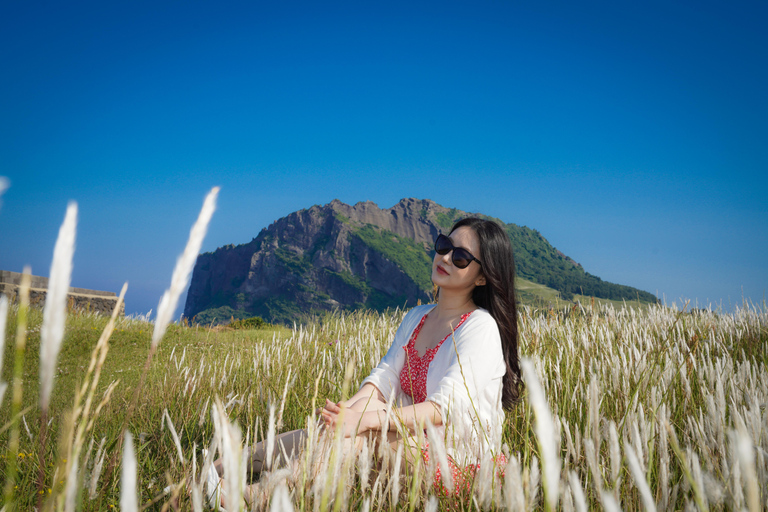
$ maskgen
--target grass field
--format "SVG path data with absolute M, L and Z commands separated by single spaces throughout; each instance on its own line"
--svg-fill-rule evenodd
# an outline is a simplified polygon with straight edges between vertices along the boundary
M 640 509 L 765 509 L 768 495 L 768 412 L 768 314 L 764 308 L 745 307 L 730 314 L 698 311 L 692 314 L 660 306 L 627 308 L 585 303 L 584 307 L 562 311 L 522 308 L 520 354 L 531 361 L 535 371 L 525 375 L 531 395 L 506 416 L 504 442 L 510 460 L 500 478 L 487 458 L 468 495 L 444 496 L 431 485 L 434 466 L 399 464 L 401 471 L 364 472 L 365 467 L 397 464 L 394 454 L 371 451 L 355 461 L 332 456 L 319 471 L 309 470 L 321 450 L 314 440 L 292 477 L 279 470 L 263 475 L 256 507 L 300 510 L 489 509 Z M 123 486 L 123 431 L 131 432 L 136 459 L 138 504 L 152 510 L 168 508 L 171 497 L 163 494 L 164 486 L 180 484 L 201 469 L 201 448 L 218 439 L 224 455 L 237 460 L 240 446 L 279 430 L 305 427 L 318 398 L 340 399 L 353 390 L 388 348 L 403 312 L 329 315 L 307 326 L 246 331 L 171 325 L 151 362 L 146 378 L 137 394 L 150 345 L 153 324 L 129 318 L 117 319 L 94 395 L 96 404 L 115 381 L 111 395 L 98 413 L 72 418 L 77 389 L 87 378 L 88 362 L 108 319 L 89 314 L 69 313 L 51 404 L 47 440 L 42 448 L 37 382 L 41 311 L 29 310 L 22 374 L 15 377 L 13 367 L 18 307 L 10 307 L 1 380 L 10 384 L 0 407 L 0 443 L 6 458 L 0 466 L 6 510 L 29 510 L 39 502 L 54 509 L 101 510 L 119 509 Z M 22 418 L 11 423 L 10 402 L 15 378 L 23 378 Z M 195 505 L 181 485 L 175 487 L 183 510 Z M 79 448 L 71 442 L 79 426 L 84 433 Z M 540 383 L 546 402 L 536 402 L 535 383 Z M 42 461 L 44 480 L 38 483 Z

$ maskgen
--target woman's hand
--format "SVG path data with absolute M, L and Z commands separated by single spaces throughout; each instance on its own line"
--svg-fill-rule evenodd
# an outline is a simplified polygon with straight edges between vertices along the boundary
M 348 407 L 338 404 L 326 399 L 326 404 L 320 411 L 321 418 L 326 427 L 332 429 L 341 428 L 344 437 L 353 437 L 358 434 L 363 432 L 364 430 L 361 424 L 362 417 L 362 413 L 354 411 Z
M 349 407 L 350 407 L 349 401 L 332 402 L 326 398 L 326 405 L 318 407 L 314 412 L 315 416 L 322 417 L 322 414 L 327 404 L 332 404 L 339 408 L 343 409 Z

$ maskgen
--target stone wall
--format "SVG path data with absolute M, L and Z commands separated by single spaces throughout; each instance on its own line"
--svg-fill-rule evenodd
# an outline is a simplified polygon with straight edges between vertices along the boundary
M 68 295 L 68 306 L 70 310 L 91 311 L 110 316 L 116 305 L 118 297 L 114 292 L 101 291 L 70 287 Z M 18 300 L 18 292 L 22 277 L 21 273 L 6 271 L 0 271 L 0 293 L 7 296 L 12 303 Z M 44 304 L 48 286 L 48 278 L 37 276 L 31 276 L 30 304 L 42 308 Z M 120 315 L 125 315 L 125 306 L 123 302 L 120 309 Z

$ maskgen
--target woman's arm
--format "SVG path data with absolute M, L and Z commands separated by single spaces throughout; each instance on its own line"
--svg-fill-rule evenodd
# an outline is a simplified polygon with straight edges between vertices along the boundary
M 385 400 L 383 395 L 377 387 L 370 383 L 365 383 L 354 395 L 347 400 L 337 403 L 343 407 L 349 407 L 361 400 L 370 401 L 375 401 L 384 402 Z
M 321 414 L 326 426 L 333 428 L 343 428 L 345 437 L 350 437 L 370 431 L 381 431 L 385 429 L 395 431 L 403 427 L 414 433 L 418 429 L 423 429 L 428 421 L 437 426 L 442 425 L 442 416 L 440 412 L 440 406 L 432 402 L 425 402 L 404 407 L 392 409 L 387 416 L 386 404 L 380 401 L 362 399 L 348 407 L 341 407 L 327 400 Z

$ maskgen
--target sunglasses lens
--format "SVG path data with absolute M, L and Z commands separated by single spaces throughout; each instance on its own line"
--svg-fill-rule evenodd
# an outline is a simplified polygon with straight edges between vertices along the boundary
M 471 254 L 467 251 L 461 248 L 455 248 L 452 257 L 452 261 L 454 265 L 458 268 L 462 269 L 467 267 L 471 262 L 473 258 Z
M 443 255 L 447 254 L 449 252 L 454 248 L 449 238 L 441 234 L 438 237 L 435 242 L 435 250 L 438 254 Z

